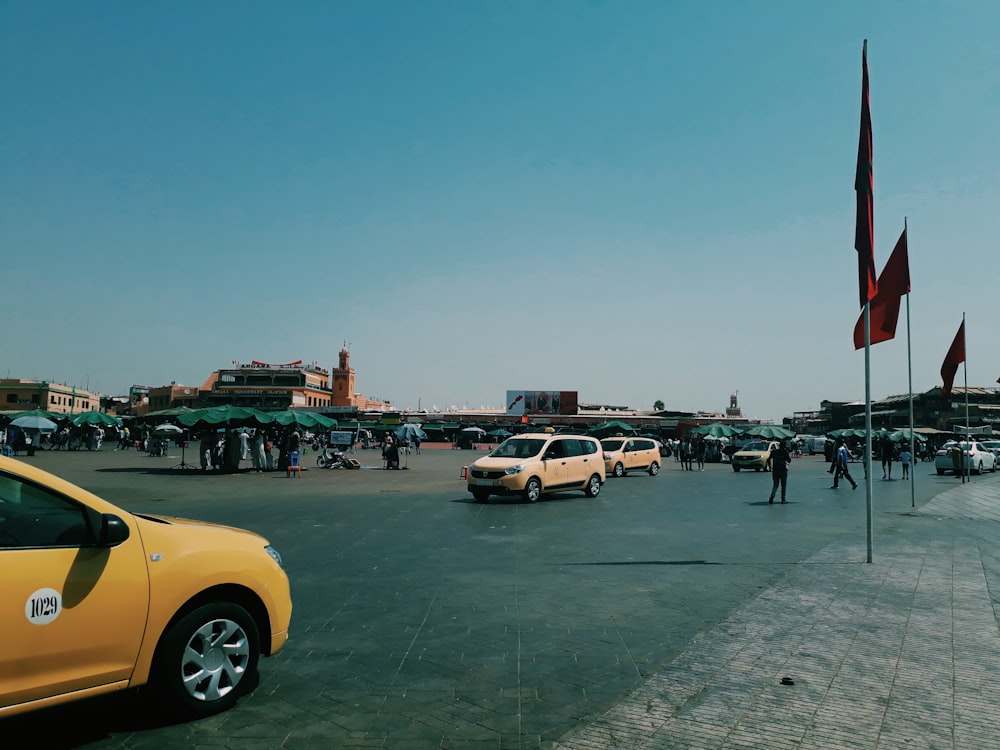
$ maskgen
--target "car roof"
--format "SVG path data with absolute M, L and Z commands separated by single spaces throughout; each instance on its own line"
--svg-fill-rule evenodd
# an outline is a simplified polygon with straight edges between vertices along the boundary
M 517 435 L 512 436 L 507 440 L 522 439 L 528 439 L 526 438 L 537 439 L 566 438 L 584 438 L 592 440 L 597 440 L 592 436 L 569 433 L 522 433 Z

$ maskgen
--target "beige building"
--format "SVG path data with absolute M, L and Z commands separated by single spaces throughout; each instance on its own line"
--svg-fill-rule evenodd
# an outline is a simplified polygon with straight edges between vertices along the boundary
M 297 362 L 282 364 L 272 364 L 255 361 L 249 364 L 236 363 L 233 367 L 219 370 L 211 374 L 201 389 L 200 405 L 209 407 L 231 405 L 269 411 L 308 407 L 325 407 L 331 405 L 332 395 L 329 384 L 329 371 L 316 364 L 304 364 Z
M 145 411 L 151 412 L 180 407 L 198 408 L 200 393 L 198 387 L 185 386 L 172 384 L 167 386 L 153 387 L 148 388 L 148 404 Z
M 355 371 L 350 366 L 350 352 L 345 348 L 339 353 L 339 367 L 328 370 L 315 363 L 304 364 L 300 361 L 284 364 L 272 364 L 255 361 L 249 364 L 234 363 L 234 367 L 215 371 L 201 387 L 199 401 L 201 406 L 233 405 L 265 410 L 283 410 L 293 408 L 305 408 L 319 411 L 338 410 L 383 411 L 392 410 L 392 403 L 373 400 L 355 392 Z M 153 406 L 154 389 L 150 389 L 150 400 L 152 409 L 171 408 L 167 406 Z M 182 405 L 178 401 L 170 406 Z
M 64 414 L 73 414 L 100 409 L 100 395 L 74 386 L 32 380 L 7 378 L 0 380 L 0 411 L 15 412 L 37 409 Z

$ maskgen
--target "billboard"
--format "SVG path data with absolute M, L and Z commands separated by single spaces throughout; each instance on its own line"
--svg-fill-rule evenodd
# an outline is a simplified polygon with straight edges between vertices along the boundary
M 506 414 L 514 416 L 535 415 L 574 415 L 578 413 L 578 392 L 571 391 L 546 390 L 548 391 L 506 391 Z

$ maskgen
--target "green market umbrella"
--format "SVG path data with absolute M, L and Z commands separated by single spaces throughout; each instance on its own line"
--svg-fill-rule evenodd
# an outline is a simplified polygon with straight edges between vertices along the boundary
M 739 434 L 739 430 L 722 423 L 710 423 L 712 424 L 702 425 L 692 429 L 690 433 L 704 436 L 721 437 L 730 437 Z
M 249 408 L 226 405 L 194 410 L 176 417 L 178 423 L 187 427 L 195 428 L 218 427 L 257 427 L 268 424 L 274 421 L 271 415 Z
M 864 438 L 867 436 L 867 431 L 863 429 L 847 428 L 843 428 L 826 433 L 828 436 L 834 438 L 847 438 L 851 437 Z M 873 431 L 873 436 L 880 434 L 879 431 Z
M 894 442 L 903 441 L 909 441 L 911 437 L 911 431 L 908 429 L 900 429 L 889 434 L 888 438 Z M 915 441 L 920 442 L 925 442 L 927 438 L 913 430 L 912 436 Z
M 791 430 L 777 425 L 756 425 L 743 431 L 742 434 L 754 436 L 766 439 L 786 439 L 794 437 L 795 433 Z
M 267 413 L 273 422 L 285 426 L 292 426 L 303 429 L 312 429 L 316 428 L 331 429 L 338 426 L 338 421 L 330 417 L 317 413 L 294 409 L 284 411 Z
M 118 426 L 122 423 L 120 419 L 102 412 L 92 410 L 74 415 L 70 417 L 70 422 L 77 427 L 84 426 Z
M 629 435 L 634 434 L 636 430 L 629 424 L 619 421 L 612 420 L 597 425 L 588 431 L 590 435 L 595 436 L 599 435 L 604 436 L 612 435 L 618 433 L 623 433 Z

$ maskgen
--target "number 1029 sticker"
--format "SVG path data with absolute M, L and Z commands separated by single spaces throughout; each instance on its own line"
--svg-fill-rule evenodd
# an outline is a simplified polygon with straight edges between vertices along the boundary
M 58 617 L 62 610 L 61 593 L 48 587 L 34 592 L 29 597 L 25 606 L 25 615 L 30 622 L 37 625 L 48 625 Z

